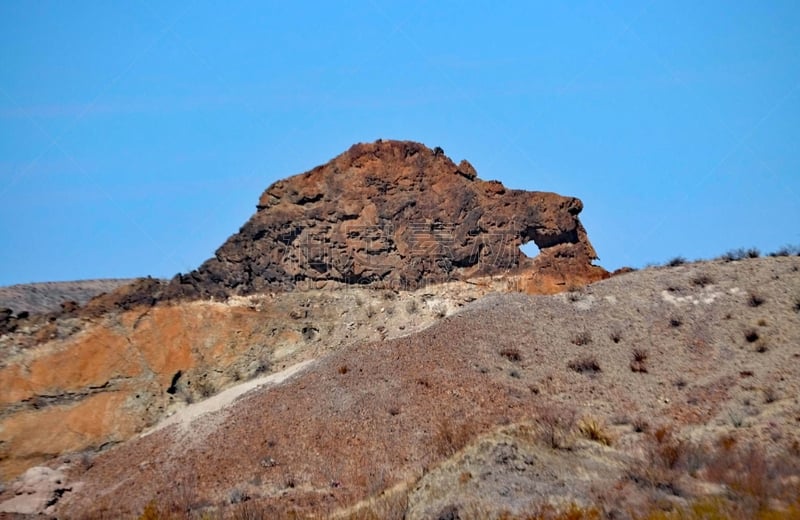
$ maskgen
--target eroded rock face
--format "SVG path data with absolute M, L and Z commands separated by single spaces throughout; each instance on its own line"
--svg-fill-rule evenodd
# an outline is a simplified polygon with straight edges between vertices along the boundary
M 432 150 L 420 144 L 406 141 L 382 141 L 356 145 L 323 166 L 273 184 L 261 195 L 255 215 L 217 250 L 216 255 L 190 274 L 177 276 L 165 291 L 166 297 L 222 297 L 331 280 L 343 283 L 413 289 L 426 284 L 530 268 L 549 281 L 532 283 L 527 289 L 554 292 L 552 287 L 573 279 L 583 283 L 604 277 L 605 271 L 590 264 L 597 256 L 578 217 L 583 205 L 579 199 L 551 193 L 510 190 L 497 181 L 482 181 L 467 160 L 457 165 L 438 149 Z M 519 245 L 534 241 L 542 253 L 532 260 L 520 253 Z

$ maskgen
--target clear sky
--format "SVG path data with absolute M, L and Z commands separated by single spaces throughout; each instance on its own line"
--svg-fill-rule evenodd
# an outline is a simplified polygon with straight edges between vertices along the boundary
M 328 161 L 354 143 L 384 138 L 407 139 L 442 147 L 453 160 L 469 159 L 483 179 L 497 179 L 512 187 L 580 196 L 586 206 L 581 218 L 605 268 L 640 266 L 681 255 L 690 259 L 716 256 L 732 248 L 755 246 L 766 252 L 800 240 L 800 2 L 790 1 L 511 2 L 415 1 L 295 2 L 29 1 L 0 1 L 0 285 L 40 281 L 148 275 L 166 277 L 195 268 L 251 216 L 260 193 L 274 181 Z

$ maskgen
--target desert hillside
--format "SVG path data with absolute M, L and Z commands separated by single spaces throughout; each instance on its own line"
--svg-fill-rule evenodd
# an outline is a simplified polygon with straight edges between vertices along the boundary
M 134 518 L 148 507 L 185 514 L 258 512 L 265 519 L 293 514 L 357 518 L 477 518 L 518 517 L 567 509 L 618 519 L 649 511 L 677 509 L 714 496 L 747 516 L 769 507 L 790 513 L 800 476 L 800 291 L 800 257 L 727 261 L 702 262 L 630 273 L 552 297 L 497 293 L 479 298 L 415 334 L 345 345 L 313 358 L 290 374 L 264 382 L 237 399 L 173 418 L 165 425 L 86 460 L 68 455 L 53 466 L 64 475 L 63 495 L 54 506 L 57 516 Z M 2 498 L 15 500 L 10 488 Z

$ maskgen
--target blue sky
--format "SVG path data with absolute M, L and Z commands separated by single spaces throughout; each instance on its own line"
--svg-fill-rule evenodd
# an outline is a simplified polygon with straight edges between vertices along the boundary
M 297 2 L 27 2 L 7 0 L 0 5 L 0 285 L 38 281 L 149 275 L 167 277 L 196 268 L 254 212 L 258 196 L 272 182 L 328 161 L 354 143 L 384 138 L 408 139 L 443 148 L 453 160 L 469 159 L 483 179 L 498 179 L 510 187 L 580 196 L 586 206 L 582 218 L 604 267 L 641 266 L 681 255 L 691 259 L 715 256 L 735 247 L 754 246 L 768 252 L 788 243 L 800 244 L 800 5 L 796 2 L 609 2 Z

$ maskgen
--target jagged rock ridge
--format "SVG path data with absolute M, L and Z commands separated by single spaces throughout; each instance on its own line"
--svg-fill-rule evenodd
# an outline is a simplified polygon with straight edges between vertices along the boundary
M 606 272 L 590 264 L 597 256 L 578 217 L 583 205 L 579 199 L 550 193 L 506 189 L 500 182 L 478 180 L 475 169 L 465 159 L 457 165 L 438 148 L 433 150 L 412 141 L 379 141 L 356 145 L 326 164 L 273 184 L 261 195 L 255 215 L 217 250 L 216 255 L 189 274 L 176 276 L 165 291 L 167 297 L 223 297 L 233 294 L 246 294 L 279 288 L 292 288 L 301 283 L 325 281 L 413 289 L 425 284 L 533 268 L 541 275 L 562 280 L 594 281 Z M 520 253 L 519 245 L 534 241 L 542 252 L 533 260 Z

